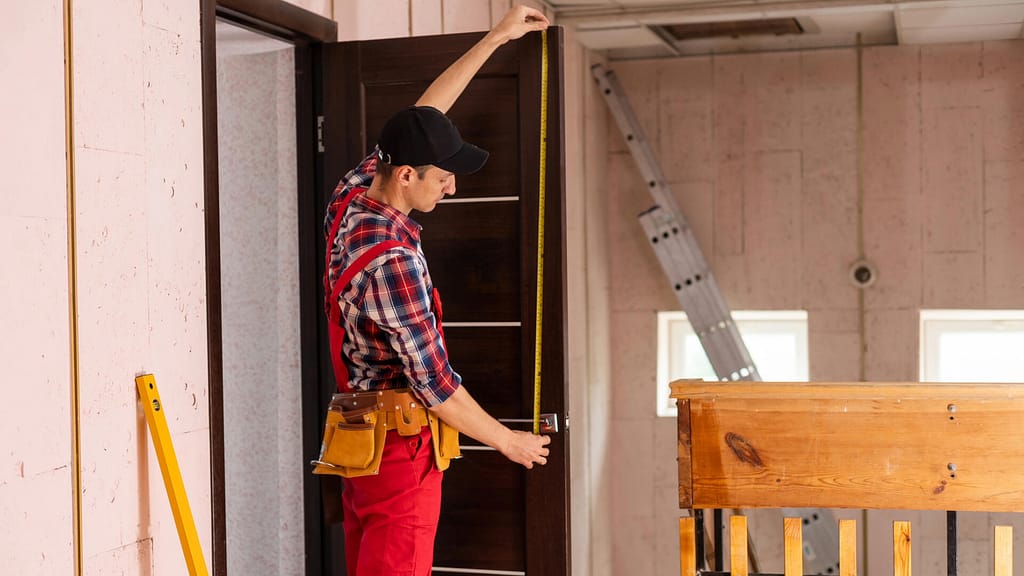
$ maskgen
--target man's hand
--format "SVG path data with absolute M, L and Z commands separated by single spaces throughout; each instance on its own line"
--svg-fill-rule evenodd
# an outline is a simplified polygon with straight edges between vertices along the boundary
M 444 403 L 428 408 L 437 416 L 461 432 L 497 450 L 509 459 L 530 469 L 535 463 L 546 464 L 549 451 L 545 446 L 552 440 L 547 436 L 540 436 L 525 432 L 512 430 L 502 424 L 484 411 L 464 387 L 460 386 Z
M 550 24 L 546 16 L 541 12 L 533 8 L 519 5 L 512 8 L 492 30 L 491 33 L 500 44 L 522 37 L 528 32 L 546 29 Z
M 535 463 L 542 465 L 546 464 L 549 451 L 545 446 L 549 444 L 551 440 L 549 436 L 541 436 L 517 430 L 510 430 L 511 434 L 501 453 L 510 460 L 531 469 Z

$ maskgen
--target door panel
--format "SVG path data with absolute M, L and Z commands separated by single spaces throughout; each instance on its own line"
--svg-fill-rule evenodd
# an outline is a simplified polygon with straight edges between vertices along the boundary
M 422 242 L 431 276 L 443 299 L 444 320 L 450 322 L 515 322 L 520 320 L 521 313 L 520 292 L 520 274 L 519 215 L 521 208 L 518 202 L 480 202 L 476 203 L 440 204 L 429 214 L 414 214 L 413 217 L 423 225 Z
M 443 297 L 445 322 L 467 323 L 445 329 L 451 363 L 480 404 L 497 418 L 529 419 L 532 415 L 535 332 L 538 193 L 540 141 L 540 33 L 504 45 L 491 57 L 448 114 L 466 139 L 490 151 L 490 160 L 480 173 L 458 177 L 456 202 L 443 202 L 430 215 L 414 212 L 411 216 L 423 225 L 423 244 L 433 279 Z M 442 513 L 435 551 L 435 566 L 461 570 L 496 570 L 540 576 L 569 574 L 567 432 L 552 436 L 550 464 L 528 471 L 466 438 L 464 454 L 445 474 Z M 483 35 L 477 33 L 325 45 L 322 54 L 322 108 L 325 151 L 321 154 L 319 191 L 322 207 L 340 178 L 372 148 L 382 125 L 391 114 L 413 103 L 431 82 Z M 545 248 L 541 411 L 566 415 L 564 229 L 561 54 L 562 31 L 554 27 L 548 31 L 550 75 L 545 218 Z M 323 534 L 323 574 L 343 574 L 340 527 L 312 526 Z M 325 362 L 320 384 L 321 415 L 336 385 Z
M 498 418 L 515 418 L 520 416 L 522 402 L 520 389 L 521 381 L 520 367 L 523 352 L 520 347 L 521 332 L 519 327 L 499 327 L 477 328 L 448 327 L 444 330 L 450 362 L 471 389 L 475 399 L 490 410 L 492 415 Z M 469 439 L 464 438 L 463 443 L 469 443 Z
M 439 526 L 434 566 L 511 571 L 525 571 L 525 565 L 525 491 L 525 469 L 511 462 L 495 451 L 465 451 L 463 458 L 455 462 L 445 473 L 443 485 L 442 520 Z

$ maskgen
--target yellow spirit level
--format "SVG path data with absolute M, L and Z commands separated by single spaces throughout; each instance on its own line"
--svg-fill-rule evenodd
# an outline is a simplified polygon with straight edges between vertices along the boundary
M 140 400 L 144 410 L 173 514 L 179 537 L 190 576 L 207 576 L 208 572 L 178 464 L 171 439 L 162 404 L 153 374 L 143 374 L 135 379 Z

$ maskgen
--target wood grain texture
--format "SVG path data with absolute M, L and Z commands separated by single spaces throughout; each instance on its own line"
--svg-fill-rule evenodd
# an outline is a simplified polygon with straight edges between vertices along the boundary
M 1019 385 L 870 383 L 849 384 L 783 383 L 686 383 L 685 387 L 673 385 L 673 398 L 689 401 L 690 463 L 679 463 L 681 503 L 685 485 L 690 485 L 689 507 L 708 508 L 807 507 L 893 509 L 1013 511 L 1024 507 L 1024 451 L 1017 449 L 1019 436 L 1024 432 L 1024 390 Z
M 746 516 L 734 515 L 730 517 L 730 558 L 731 576 L 749 576 L 748 566 L 747 535 L 747 520 Z
M 911 527 L 909 522 L 901 521 L 893 522 L 893 547 L 894 569 L 894 576 L 911 576 L 912 572 L 912 558 Z
M 1013 526 L 996 526 L 994 530 L 994 576 L 1013 576 Z
M 677 401 L 678 454 L 677 459 L 678 464 L 679 492 L 679 508 L 692 508 L 692 467 L 691 444 L 690 415 L 689 401 L 681 399 Z
M 798 517 L 784 519 L 784 542 L 785 576 L 803 576 L 803 562 L 802 519 Z
M 679 519 L 680 572 L 681 576 L 696 576 L 696 553 L 695 530 L 695 522 L 693 517 L 684 517 Z
M 839 521 L 840 537 L 840 561 L 839 576 L 857 576 L 857 552 L 856 529 L 856 521 L 851 519 L 844 519 Z

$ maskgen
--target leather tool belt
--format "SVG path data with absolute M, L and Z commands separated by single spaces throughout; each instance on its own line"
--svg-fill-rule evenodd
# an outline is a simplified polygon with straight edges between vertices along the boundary
M 424 426 L 430 426 L 436 466 L 442 471 L 447 469 L 451 459 L 461 457 L 457 430 L 446 424 L 421 405 L 409 388 L 399 389 L 352 393 L 340 393 L 333 396 L 328 409 L 320 455 L 318 459 L 312 462 L 314 474 L 330 474 L 348 478 L 376 474 L 379 469 L 387 431 L 396 430 L 400 436 L 418 435 Z

